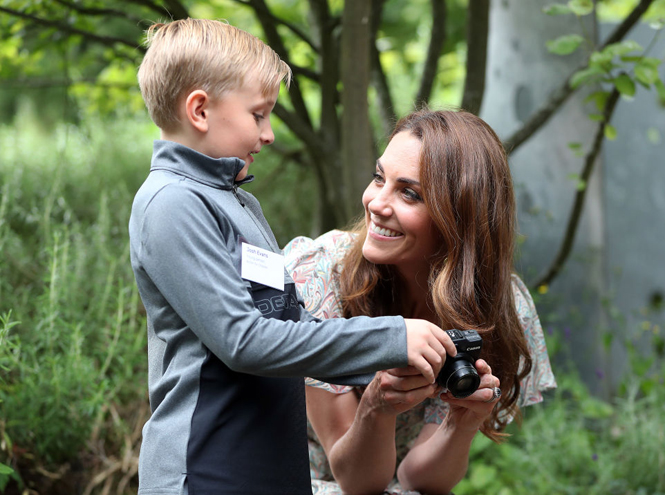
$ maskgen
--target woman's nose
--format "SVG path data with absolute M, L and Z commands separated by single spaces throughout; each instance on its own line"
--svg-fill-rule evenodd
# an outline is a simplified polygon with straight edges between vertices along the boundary
M 389 198 L 385 191 L 385 187 L 376 194 L 369 198 L 367 205 L 369 211 L 373 214 L 379 216 L 386 217 L 391 215 L 392 211 L 390 203 Z

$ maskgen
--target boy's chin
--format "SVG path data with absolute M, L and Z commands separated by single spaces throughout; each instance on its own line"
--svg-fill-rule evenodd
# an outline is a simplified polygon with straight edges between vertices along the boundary
M 247 163 L 240 172 L 239 172 L 235 178 L 235 182 L 240 181 L 246 178 L 248 174 L 248 166 Z

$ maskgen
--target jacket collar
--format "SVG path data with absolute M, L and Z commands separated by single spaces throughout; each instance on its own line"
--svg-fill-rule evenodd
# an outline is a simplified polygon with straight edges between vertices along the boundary
M 224 189 L 231 189 L 235 186 L 251 182 L 254 178 L 253 174 L 240 181 L 234 179 L 244 166 L 244 161 L 238 158 L 213 158 L 178 143 L 164 140 L 154 140 L 153 155 L 150 170 L 167 170 L 213 187 Z

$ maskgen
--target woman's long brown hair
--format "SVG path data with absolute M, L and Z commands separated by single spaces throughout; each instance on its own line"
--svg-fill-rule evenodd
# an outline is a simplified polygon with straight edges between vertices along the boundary
M 512 180 L 504 148 L 495 133 L 482 119 L 463 111 L 432 111 L 425 109 L 410 114 L 398 122 L 390 138 L 401 132 L 409 132 L 421 140 L 420 181 L 424 202 L 442 240 L 440 252 L 433 258 L 429 279 L 429 303 L 437 315 L 441 328 L 474 329 L 481 333 L 483 340 L 482 358 L 490 364 L 493 374 L 501 380 L 502 397 L 489 418 L 481 428 L 482 433 L 497 442 L 501 441 L 510 415 L 520 418 L 517 401 L 520 391 L 520 382 L 530 371 L 532 362 L 523 330 L 518 321 L 511 284 L 516 215 Z M 392 266 L 372 264 L 363 257 L 362 248 L 367 232 L 364 218 L 353 229 L 358 234 L 352 248 L 343 261 L 340 276 L 340 289 L 344 316 L 369 315 L 375 316 L 400 314 L 406 318 L 396 272 Z

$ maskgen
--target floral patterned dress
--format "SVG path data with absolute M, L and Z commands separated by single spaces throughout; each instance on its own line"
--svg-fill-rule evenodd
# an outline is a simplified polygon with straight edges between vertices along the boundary
M 342 317 L 338 281 L 340 265 L 353 241 L 353 234 L 335 229 L 313 240 L 305 237 L 294 238 L 284 249 L 286 266 L 303 298 L 308 312 L 321 319 Z M 541 402 L 543 398 L 541 392 L 557 386 L 551 368 L 541 325 L 532 299 L 525 285 L 517 276 L 513 275 L 512 284 L 518 316 L 526 337 L 533 361 L 532 372 L 521 382 L 521 394 L 518 401 L 520 407 Z M 396 436 L 397 462 L 401 462 L 425 423 L 441 423 L 446 414 L 448 404 L 438 399 L 428 399 L 397 417 Z M 334 480 L 324 451 L 311 427 L 308 423 L 310 470 L 314 495 L 342 495 L 341 490 Z M 336 394 L 349 393 L 354 391 L 353 387 L 333 385 L 307 378 L 306 385 L 323 389 Z M 417 492 L 403 490 L 395 479 L 385 493 L 391 495 L 417 495 Z

